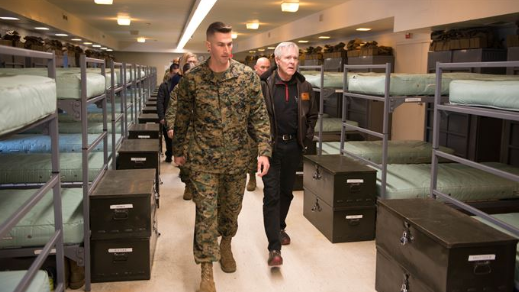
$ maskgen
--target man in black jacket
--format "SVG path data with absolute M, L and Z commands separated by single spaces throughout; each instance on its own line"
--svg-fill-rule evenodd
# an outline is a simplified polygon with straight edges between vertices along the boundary
M 277 46 L 274 53 L 276 65 L 262 75 L 262 89 L 270 121 L 273 153 L 270 159 L 270 168 L 267 174 L 263 177 L 264 189 L 263 210 L 264 224 L 268 242 L 269 257 L 268 266 L 279 266 L 283 264 L 283 260 L 281 256 L 281 245 L 290 245 L 290 238 L 285 231 L 286 225 L 286 219 L 293 196 L 292 191 L 296 174 L 302 155 L 308 144 L 312 141 L 314 134 L 314 128 L 317 121 L 318 113 L 317 103 L 314 97 L 312 87 L 297 70 L 298 63 L 299 49 L 295 43 L 289 42 L 283 42 Z
M 167 127 L 165 118 L 165 114 L 168 107 L 171 92 L 178 82 L 179 79 L 173 78 L 179 68 L 179 64 L 173 63 L 170 67 L 170 77 L 167 81 L 162 83 L 159 88 L 157 98 L 157 112 L 159 119 L 160 123 L 162 126 L 163 136 L 165 141 L 166 147 L 166 157 L 165 162 L 172 162 L 172 139 L 168 137 L 167 132 Z

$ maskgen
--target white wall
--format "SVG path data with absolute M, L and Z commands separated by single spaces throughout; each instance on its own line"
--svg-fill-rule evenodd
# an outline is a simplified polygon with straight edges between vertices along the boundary
M 157 85 L 160 85 L 162 82 L 165 70 L 169 67 L 173 59 L 179 57 L 183 54 L 167 53 L 146 53 L 124 52 L 112 52 L 117 62 L 122 62 L 138 64 L 157 68 Z

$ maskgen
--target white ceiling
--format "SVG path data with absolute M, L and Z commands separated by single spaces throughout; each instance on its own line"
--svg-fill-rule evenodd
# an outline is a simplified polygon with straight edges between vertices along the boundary
M 114 0 L 114 5 L 96 5 L 93 0 L 45 0 L 68 12 L 77 16 L 92 26 L 111 36 L 123 44 L 122 47 L 130 47 L 135 50 L 136 36 L 130 34 L 130 31 L 135 30 L 139 31 L 139 36 L 147 37 L 147 43 L 138 45 L 137 50 L 146 51 L 168 48 L 172 50 L 176 48 L 189 15 L 195 3 L 195 0 Z M 299 11 L 295 13 L 286 13 L 281 11 L 281 1 L 235 0 L 218 0 L 206 18 L 199 27 L 185 47 L 187 51 L 204 52 L 205 31 L 208 25 L 215 21 L 221 21 L 233 26 L 234 31 L 238 33 L 238 40 L 248 38 L 254 34 L 264 32 L 303 17 L 343 3 L 349 0 L 322 0 L 300 1 Z M 132 19 L 131 26 L 118 26 L 115 19 L 118 13 L 128 13 Z M 245 23 L 256 19 L 261 23 L 258 30 L 246 30 Z

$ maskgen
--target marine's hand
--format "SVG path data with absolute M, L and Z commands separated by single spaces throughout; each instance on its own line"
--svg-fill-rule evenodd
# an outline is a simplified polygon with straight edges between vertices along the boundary
M 180 157 L 174 157 L 174 162 L 177 166 L 181 166 L 185 164 L 186 160 L 184 156 Z
M 170 139 L 172 139 L 174 135 L 174 130 L 171 129 L 167 131 L 167 134 Z
M 266 156 L 259 156 L 258 159 L 258 167 L 257 172 L 259 177 L 262 177 L 267 174 L 270 166 L 268 157 Z

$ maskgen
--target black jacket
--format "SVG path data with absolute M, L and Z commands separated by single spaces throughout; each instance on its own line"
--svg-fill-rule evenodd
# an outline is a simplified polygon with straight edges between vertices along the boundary
M 297 138 L 298 144 L 302 147 L 303 151 L 313 139 L 315 125 L 318 118 L 318 107 L 311 84 L 305 80 L 304 76 L 298 72 L 295 73 L 297 82 L 298 104 L 298 125 Z M 262 91 L 265 99 L 267 111 L 269 115 L 271 131 L 271 139 L 273 144 L 276 144 L 277 130 L 276 112 L 273 100 L 273 95 L 275 84 L 275 77 L 277 73 L 277 67 L 276 65 L 272 67 L 261 76 Z
M 170 98 L 170 94 L 175 86 L 177 85 L 181 77 L 181 76 L 177 74 L 169 79 L 168 80 L 168 81 L 162 83 L 159 87 L 158 93 L 157 96 L 157 112 L 159 119 L 160 120 L 165 119 L 165 114 L 168 107 L 169 102 Z

